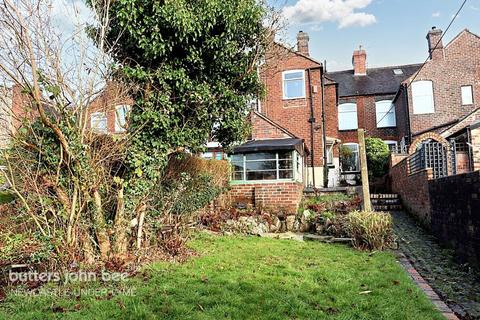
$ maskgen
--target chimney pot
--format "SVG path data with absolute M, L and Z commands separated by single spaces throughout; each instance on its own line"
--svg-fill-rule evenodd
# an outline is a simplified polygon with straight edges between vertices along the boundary
M 298 52 L 307 56 L 309 56 L 309 36 L 306 32 L 300 31 L 299 32 L 297 35 L 297 52 Z

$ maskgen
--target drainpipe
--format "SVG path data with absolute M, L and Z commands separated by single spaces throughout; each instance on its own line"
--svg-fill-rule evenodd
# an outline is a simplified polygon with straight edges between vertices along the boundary
M 407 126 L 407 130 L 408 144 L 409 146 L 412 142 L 411 122 L 410 118 L 409 101 L 408 90 L 408 86 L 405 84 L 403 84 L 404 91 L 406 104 Z
M 309 86 L 310 106 L 310 120 L 309 118 L 310 126 L 310 140 L 311 153 L 310 155 L 311 159 L 312 177 L 313 187 L 315 190 L 316 186 L 315 176 L 314 161 L 314 125 L 315 121 L 314 114 L 314 104 L 313 93 L 312 88 L 311 73 L 310 74 L 311 68 L 307 69 L 308 82 Z
M 322 128 L 323 150 L 323 164 L 324 162 L 323 175 L 324 179 L 323 180 L 323 186 L 324 188 L 328 188 L 328 171 L 329 173 L 328 164 L 328 157 L 326 129 L 325 103 L 325 79 L 326 65 L 326 61 L 324 61 L 324 68 L 321 72 L 321 77 L 322 99 Z

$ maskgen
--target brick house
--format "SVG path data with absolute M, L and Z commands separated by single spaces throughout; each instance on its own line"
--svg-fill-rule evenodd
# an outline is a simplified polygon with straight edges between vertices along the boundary
M 442 41 L 442 31 L 434 27 L 426 35 L 430 58 L 420 70 L 405 80 L 400 87 L 394 100 L 395 111 L 400 115 L 398 120 L 402 123 L 399 133 L 400 140 L 402 145 L 410 145 L 409 153 L 413 154 L 422 146 L 419 142 L 439 142 L 444 144 L 447 149 L 448 157 L 453 159 L 455 165 L 446 159 L 448 169 L 445 174 L 454 174 L 468 172 L 474 170 L 472 135 L 470 126 L 474 125 L 480 118 L 480 37 L 466 29 L 461 32 L 445 46 Z
M 402 85 L 394 102 L 397 114 L 401 110 L 407 111 L 400 114 L 405 118 L 400 120 L 405 124 L 401 135 L 406 138 L 408 144 L 416 137 L 426 132 L 433 131 L 440 133 L 455 125 L 465 116 L 480 106 L 480 37 L 465 29 L 445 46 L 441 40 L 442 31 L 433 27 L 428 33 L 427 38 L 430 58 L 419 72 L 407 78 Z
M 344 148 L 348 148 L 353 156 L 343 156 L 341 164 L 341 171 L 344 176 L 351 179 L 359 172 L 358 143 L 357 128 L 364 128 L 367 136 L 379 138 L 389 145 L 392 150 L 396 148 L 400 138 L 399 129 L 404 124 L 401 120 L 405 117 L 402 109 L 396 110 L 392 107 L 392 103 L 402 82 L 420 69 L 419 64 L 372 68 L 367 68 L 367 52 L 361 48 L 354 51 L 352 58 L 353 70 L 349 70 L 327 73 L 327 77 L 338 84 L 338 122 L 334 123 L 330 122 L 326 125 L 334 127 L 337 131 L 337 136 Z M 352 157 L 354 159 L 346 159 Z

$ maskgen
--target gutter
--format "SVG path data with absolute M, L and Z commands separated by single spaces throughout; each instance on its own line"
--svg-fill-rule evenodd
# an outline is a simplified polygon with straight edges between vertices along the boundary
M 408 145 L 412 143 L 413 138 L 412 137 L 411 127 L 410 108 L 409 101 L 408 88 L 407 84 L 404 84 L 402 85 L 404 92 L 406 104 L 406 111 L 407 129 Z

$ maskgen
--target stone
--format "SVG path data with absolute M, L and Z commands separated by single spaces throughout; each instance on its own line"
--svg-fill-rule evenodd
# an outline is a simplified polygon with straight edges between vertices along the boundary
M 272 218 L 272 222 L 269 226 L 269 232 L 272 233 L 279 232 L 282 226 L 282 224 L 279 218 L 275 216 Z
M 296 218 L 295 216 L 291 215 L 286 217 L 286 231 L 292 231 L 294 230 L 294 226 Z

